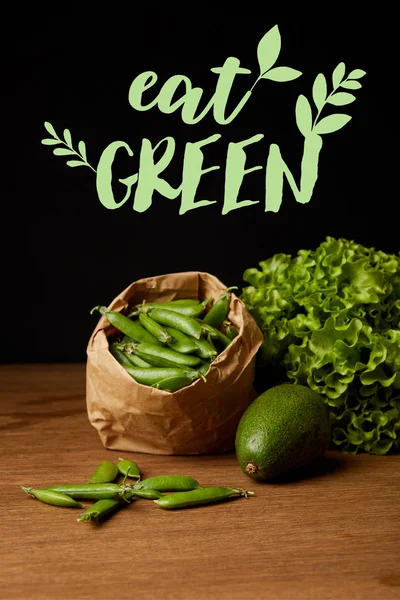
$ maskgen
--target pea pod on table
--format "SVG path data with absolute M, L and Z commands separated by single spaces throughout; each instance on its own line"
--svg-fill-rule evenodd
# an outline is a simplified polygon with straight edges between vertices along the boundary
M 160 492 L 165 491 L 184 491 L 193 490 L 201 487 L 198 481 L 190 477 L 182 475 L 168 475 L 166 476 L 157 476 L 145 479 L 134 485 L 132 490 L 137 490 L 152 489 Z
M 88 484 L 63 484 L 50 486 L 45 490 L 51 490 L 56 492 L 60 492 L 78 500 L 95 500 L 116 498 L 121 497 L 122 499 L 124 495 L 130 488 L 130 486 L 122 486 L 118 484 L 110 483 L 105 483 L 101 484 L 95 483 L 90 483 Z
M 39 500 L 44 503 L 51 505 L 60 507 L 75 508 L 83 508 L 83 505 L 77 502 L 75 499 L 68 495 L 54 490 L 44 489 L 35 489 L 28 487 L 22 487 L 22 490 L 34 498 Z
M 166 509 L 178 509 L 210 504 L 227 500 L 232 498 L 251 495 L 255 493 L 238 488 L 216 487 L 206 487 L 185 492 L 179 492 L 172 494 L 163 495 L 163 497 L 154 501 L 159 507 Z
M 95 520 L 97 522 L 101 520 L 106 518 L 120 509 L 127 505 L 127 502 L 122 501 L 118 499 L 103 499 L 98 501 L 93 505 L 88 508 L 77 520 L 79 522 L 87 522 Z
M 93 484 L 98 483 L 110 483 L 114 481 L 119 473 L 117 465 L 111 461 L 106 460 L 99 463 L 95 471 L 89 480 L 88 484 L 89 483 Z
M 133 498 L 137 497 L 138 498 L 154 500 L 162 497 L 162 495 L 159 491 L 152 489 L 146 489 L 138 490 L 140 489 L 136 489 L 129 491 L 125 496 L 128 501 Z
M 127 477 L 133 478 L 140 479 L 141 475 L 138 465 L 133 461 L 123 458 L 119 458 L 119 462 L 117 466 L 118 471 L 123 475 Z

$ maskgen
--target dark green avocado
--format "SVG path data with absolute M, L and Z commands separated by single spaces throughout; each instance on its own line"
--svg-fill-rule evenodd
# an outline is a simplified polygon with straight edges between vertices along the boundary
M 330 440 L 330 422 L 328 408 L 321 396 L 307 387 L 296 384 L 282 384 L 271 388 L 257 397 L 247 409 L 240 420 L 236 434 L 235 448 L 240 467 L 245 474 L 256 480 L 268 480 L 309 464 L 326 453 Z

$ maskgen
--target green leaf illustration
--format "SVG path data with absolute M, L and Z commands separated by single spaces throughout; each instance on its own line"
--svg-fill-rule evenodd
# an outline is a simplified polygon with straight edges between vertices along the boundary
M 304 95 L 300 95 L 298 98 L 295 109 L 296 123 L 299 130 L 305 138 L 311 132 L 312 128 L 312 112 L 310 104 L 308 100 Z
M 57 148 L 53 150 L 53 152 L 54 154 L 59 156 L 70 155 L 76 155 L 76 153 L 75 151 L 64 148 Z
M 352 71 L 351 72 L 348 77 L 348 79 L 359 79 L 363 77 L 366 73 L 364 70 L 360 69 L 356 69 Z
M 350 89 L 354 90 L 359 89 L 362 87 L 362 84 L 357 81 L 345 81 L 340 84 L 340 87 L 342 87 L 346 89 Z
M 292 68 L 282 66 L 284 67 L 277 67 L 270 70 L 262 75 L 261 79 L 267 79 L 278 82 L 284 82 L 291 81 L 297 78 L 303 74 L 301 72 Z
M 319 112 L 321 110 L 326 100 L 327 92 L 327 84 L 325 76 L 321 72 L 316 78 L 313 85 L 312 94 L 315 105 Z
M 327 101 L 329 103 L 336 106 L 341 106 L 346 105 L 351 103 L 356 99 L 354 95 L 349 93 L 343 92 L 338 92 L 330 97 Z
M 54 138 L 59 139 L 57 135 L 53 126 L 49 122 L 45 122 L 44 125 L 44 126 L 46 129 Z
M 87 158 L 86 151 L 86 147 L 85 142 L 81 141 L 80 141 L 78 145 L 78 149 L 80 154 L 86 162 Z
M 276 25 L 266 33 L 260 41 L 257 48 L 257 55 L 260 71 L 260 75 L 262 75 L 268 71 L 275 63 L 279 55 L 281 48 L 281 38 L 278 25 Z
M 79 152 L 74 150 L 72 144 L 72 137 L 70 132 L 68 129 L 64 129 L 63 134 L 65 142 L 57 136 L 53 126 L 49 122 L 45 122 L 44 125 L 46 129 L 55 139 L 46 138 L 40 141 L 45 145 L 57 145 L 62 144 L 68 147 L 60 147 L 53 150 L 54 155 L 61 156 L 69 156 L 73 155 L 77 156 L 80 160 L 67 161 L 67 165 L 71 167 L 85 166 L 90 168 L 92 171 L 97 172 L 87 161 L 86 154 L 86 144 L 81 140 L 78 145 Z
M 61 142 L 57 139 L 52 139 L 46 138 L 41 140 L 41 143 L 45 145 L 55 145 L 60 143 Z
M 315 127 L 314 125 L 313 131 L 318 134 L 324 134 L 331 133 L 337 131 L 346 125 L 350 121 L 352 117 L 348 115 L 340 114 L 334 114 L 323 118 Z
M 67 146 L 72 147 L 72 139 L 70 131 L 68 129 L 64 129 L 63 135 L 64 137 L 65 143 L 66 141 Z
M 345 63 L 341 62 L 337 66 L 334 70 L 332 75 L 332 79 L 333 87 L 337 88 L 343 79 L 343 78 L 345 74 Z
M 80 161 L 74 160 L 70 161 L 66 161 L 68 162 L 66 164 L 71 167 L 87 166 L 89 166 L 84 163 Z

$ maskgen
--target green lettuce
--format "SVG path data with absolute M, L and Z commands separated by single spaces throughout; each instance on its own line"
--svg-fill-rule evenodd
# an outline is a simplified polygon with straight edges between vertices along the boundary
M 316 250 L 300 250 L 296 257 L 281 253 L 259 263 L 259 268 L 249 268 L 245 272 L 242 279 L 250 285 L 242 289 L 241 298 L 264 334 L 264 341 L 258 353 L 257 370 L 268 369 L 269 373 L 283 373 L 285 380 L 308 386 L 322 395 L 330 410 L 332 429 L 332 446 L 346 453 L 366 452 L 381 455 L 400 449 L 400 256 L 385 253 L 342 238 L 327 237 Z

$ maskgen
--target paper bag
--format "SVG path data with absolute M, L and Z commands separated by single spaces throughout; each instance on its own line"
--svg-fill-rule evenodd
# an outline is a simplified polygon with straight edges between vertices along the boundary
M 101 318 L 90 339 L 87 350 L 87 406 L 89 421 L 97 430 L 105 448 L 144 453 L 174 455 L 188 455 L 218 453 L 233 450 L 236 431 L 240 418 L 254 397 L 253 385 L 255 362 L 255 355 L 263 340 L 263 335 L 241 300 L 232 293 L 229 317 L 240 333 L 223 352 L 213 361 L 205 381 L 198 379 L 188 386 L 173 393 L 138 384 L 116 360 L 108 350 L 108 337 L 117 331 L 108 323 L 106 317 Z M 109 308 L 124 313 L 129 305 L 136 304 L 144 300 L 150 302 L 189 298 L 211 298 L 211 306 L 227 287 L 211 274 L 200 272 L 182 272 L 142 279 L 133 283 L 114 299 Z

